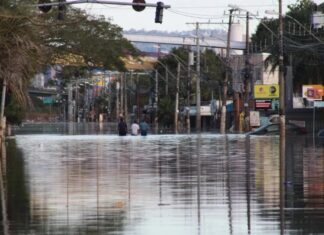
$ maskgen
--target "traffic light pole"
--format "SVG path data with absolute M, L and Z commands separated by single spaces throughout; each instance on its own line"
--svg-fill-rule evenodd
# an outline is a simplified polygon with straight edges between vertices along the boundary
M 57 1 L 59 2 L 46 3 L 36 4 L 36 6 L 41 7 L 50 6 L 69 5 L 76 4 L 95 3 L 101 4 L 116 5 L 124 5 L 133 6 L 152 7 L 157 7 L 158 5 L 159 4 L 145 3 L 139 3 L 125 2 L 109 1 L 101 0 L 103 1 L 93 0 L 74 0 L 76 1 L 62 2 Z M 163 5 L 162 7 L 165 9 L 167 9 L 171 7 L 170 5 Z

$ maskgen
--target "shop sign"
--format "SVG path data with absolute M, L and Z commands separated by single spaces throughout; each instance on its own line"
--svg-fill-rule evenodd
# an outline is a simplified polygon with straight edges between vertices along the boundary
M 279 98 L 279 85 L 277 84 L 274 84 L 270 85 L 254 85 L 254 98 L 257 99 L 266 99 Z

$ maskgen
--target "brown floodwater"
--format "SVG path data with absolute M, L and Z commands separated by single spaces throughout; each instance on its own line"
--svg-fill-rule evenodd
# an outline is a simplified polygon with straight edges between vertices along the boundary
M 1 195 L 1 232 L 6 235 L 49 234 L 103 234 L 138 235 L 167 235 L 256 234 L 324 234 L 324 150 L 320 143 L 314 143 L 308 138 L 287 139 L 285 166 L 285 178 L 280 181 L 279 137 L 232 135 L 203 134 L 199 135 L 150 135 L 146 137 L 136 136 L 120 137 L 112 134 L 90 135 L 41 134 L 31 135 L 23 134 L 7 140 L 2 160 Z M 280 194 L 280 182 L 283 182 L 282 190 Z M 280 196 L 285 201 L 281 204 Z

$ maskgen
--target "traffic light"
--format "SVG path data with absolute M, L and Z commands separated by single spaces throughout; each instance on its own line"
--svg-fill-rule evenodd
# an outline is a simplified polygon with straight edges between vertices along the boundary
M 59 20 L 63 20 L 64 18 L 64 12 L 66 8 L 65 4 L 59 4 L 58 7 L 58 12 L 57 19 Z M 65 3 L 65 0 L 59 0 L 59 3 Z
M 43 13 L 47 13 L 51 10 L 52 6 L 39 6 L 39 8 L 38 6 L 39 10 L 43 12 Z M 42 4 L 51 3 L 51 0 L 39 0 L 38 3 L 38 4 Z
M 242 71 L 243 78 L 246 79 L 244 80 L 250 79 L 251 75 L 251 73 L 250 69 L 246 68 L 245 67 Z
M 162 23 L 163 15 L 164 3 L 162 2 L 157 2 L 156 11 L 155 19 L 155 23 Z
M 139 12 L 144 10 L 145 8 L 145 6 L 142 6 L 134 5 L 132 6 L 134 10 Z M 140 3 L 145 4 L 145 0 L 133 0 L 133 3 Z

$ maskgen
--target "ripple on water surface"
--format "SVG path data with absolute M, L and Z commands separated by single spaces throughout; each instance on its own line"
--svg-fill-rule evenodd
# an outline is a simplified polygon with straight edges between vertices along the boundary
M 247 138 L 243 135 L 153 135 L 145 137 L 133 136 L 120 137 L 111 135 L 84 135 L 80 136 L 50 135 L 22 135 L 15 138 L 16 146 L 9 144 L 7 163 L 8 191 L 9 232 L 13 234 L 115 234 L 150 235 L 161 234 L 165 235 L 218 234 L 289 234 L 321 231 L 320 220 L 324 214 L 320 207 L 324 193 L 322 182 L 317 176 L 324 176 L 322 168 L 324 164 L 315 156 L 303 157 L 307 151 L 307 143 L 303 142 L 295 148 L 287 147 L 287 165 L 285 190 L 286 194 L 285 208 L 280 207 L 279 174 L 279 153 L 277 137 L 255 137 Z M 314 216 L 314 227 L 307 224 L 309 215 Z M 316 165 L 316 173 L 310 170 L 311 165 Z M 316 154 L 323 157 L 323 150 Z

